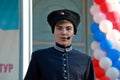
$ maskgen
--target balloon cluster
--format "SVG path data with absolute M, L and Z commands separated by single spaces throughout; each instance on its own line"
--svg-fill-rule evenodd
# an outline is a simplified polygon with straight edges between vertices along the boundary
M 90 12 L 93 17 L 93 22 L 90 27 L 91 33 L 92 31 L 94 41 L 91 44 L 91 48 L 93 52 L 93 61 L 95 72 L 95 73 L 97 80 L 119 80 L 120 70 L 120 5 L 118 0 L 93 0 L 93 4 L 90 8 Z

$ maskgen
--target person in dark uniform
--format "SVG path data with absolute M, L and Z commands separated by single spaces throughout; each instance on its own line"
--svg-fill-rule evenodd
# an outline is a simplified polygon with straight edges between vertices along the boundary
M 62 10 L 57 10 L 53 11 L 47 16 L 47 20 L 50 26 L 51 26 L 52 32 L 55 37 L 55 39 L 56 41 L 54 46 L 48 48 L 35 51 L 32 53 L 32 57 L 30 63 L 25 77 L 24 80 L 95 80 L 94 77 L 94 70 L 92 61 L 91 57 L 79 51 L 72 48 L 72 39 L 75 35 L 77 31 L 78 24 L 80 23 L 80 18 L 79 14 L 71 10 L 65 9 L 60 9 Z

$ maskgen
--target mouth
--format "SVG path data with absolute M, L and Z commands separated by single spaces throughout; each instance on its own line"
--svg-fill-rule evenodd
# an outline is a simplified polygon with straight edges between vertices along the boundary
M 61 37 L 62 42 L 63 41 L 66 41 L 67 39 L 67 37 Z

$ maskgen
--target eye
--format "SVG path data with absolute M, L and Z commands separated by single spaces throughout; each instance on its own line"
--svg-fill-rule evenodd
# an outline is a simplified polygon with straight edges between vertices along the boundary
M 72 27 L 66 27 L 66 30 L 72 30 Z
M 57 30 L 62 30 L 62 27 L 56 27 Z

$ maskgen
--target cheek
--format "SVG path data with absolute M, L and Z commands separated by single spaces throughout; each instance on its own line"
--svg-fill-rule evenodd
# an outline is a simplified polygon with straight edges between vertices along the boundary
M 54 32 L 55 37 L 56 36 L 60 34 L 60 31 L 55 29 Z
M 59 35 L 59 33 L 55 31 L 54 30 L 54 35 L 56 39 Z
M 56 42 L 59 42 L 60 38 L 59 40 L 59 35 L 54 33 L 54 37 Z

